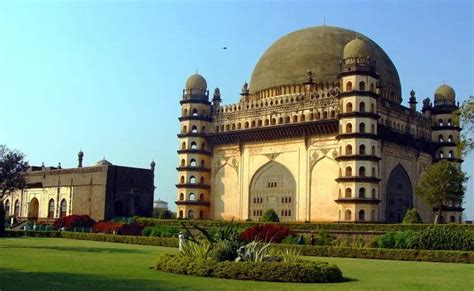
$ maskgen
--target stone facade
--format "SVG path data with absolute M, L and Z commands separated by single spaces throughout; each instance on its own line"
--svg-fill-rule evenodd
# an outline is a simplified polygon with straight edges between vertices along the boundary
M 243 84 L 240 103 L 222 106 L 220 90 L 216 87 L 211 104 L 206 80 L 197 74 L 190 77 L 183 92 L 181 124 L 178 176 L 178 218 L 259 220 L 266 209 L 275 209 L 281 221 L 343 221 L 400 222 L 408 208 L 417 207 L 424 221 L 433 220 L 433 211 L 414 195 L 416 185 L 428 166 L 442 158 L 461 164 L 456 148 L 460 129 L 453 121 L 453 113 L 457 108 L 454 90 L 444 84 L 435 91 L 434 107 L 429 100 L 424 100 L 422 113 L 417 111 L 415 92 L 410 92 L 410 108 L 401 105 L 400 86 L 396 69 L 381 48 L 366 38 L 348 30 L 323 27 L 301 30 L 305 37 L 328 39 L 334 42 L 334 54 L 340 51 L 339 56 L 314 60 L 301 54 L 306 66 L 319 72 L 326 67 L 334 67 L 334 62 L 338 62 L 339 70 L 330 80 L 329 73 L 320 77 L 302 67 L 300 58 L 293 61 L 301 67 L 302 77 L 295 76 L 295 64 L 288 65 L 288 79 L 279 79 L 274 82 L 278 86 L 251 91 L 247 83 Z M 259 85 L 272 83 L 271 76 L 285 76 L 284 67 L 278 67 L 278 73 L 266 72 L 261 67 L 271 70 L 269 55 L 278 55 L 277 62 L 282 58 L 280 46 L 291 52 L 287 46 L 303 49 L 308 42 L 295 32 L 277 42 L 263 55 L 265 65 L 258 64 L 251 81 Z M 462 210 L 460 203 L 446 205 L 445 220 L 460 222 Z M 332 43 L 312 44 L 311 49 L 318 50 L 317 45 L 326 47 Z M 287 43 L 292 37 L 302 43 Z
M 65 169 L 50 167 L 31 167 L 27 174 L 28 187 L 23 190 L 19 190 L 9 194 L 5 197 L 6 214 L 16 217 L 21 220 L 26 219 L 53 220 L 64 216 L 76 214 L 83 215 L 88 215 L 97 221 L 104 219 L 108 220 L 117 217 L 130 217 L 135 215 L 151 217 L 152 215 L 154 188 L 154 169 L 144 169 L 116 166 L 104 160 L 91 167 L 82 167 L 82 161 L 80 157 L 79 168 Z

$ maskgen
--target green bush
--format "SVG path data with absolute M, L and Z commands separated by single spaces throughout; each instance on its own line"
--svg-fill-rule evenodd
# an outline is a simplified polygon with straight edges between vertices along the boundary
M 402 222 L 404 224 L 419 224 L 423 223 L 421 217 L 415 208 L 414 208 L 407 210 Z
M 303 246 L 297 245 L 291 245 L 275 244 L 271 247 L 282 250 L 287 249 L 294 249 L 300 251 L 300 254 L 304 256 L 331 257 L 359 258 L 364 259 L 402 260 L 403 261 L 424 261 L 435 262 L 458 263 L 465 263 L 474 264 L 474 252 L 468 251 L 420 250 L 396 249 L 368 248 L 337 247 L 331 246 L 313 246 L 307 245 Z
M 421 231 L 406 230 L 404 231 L 395 231 L 389 232 L 375 239 L 375 243 L 377 247 L 384 248 L 413 249 L 442 250 L 455 250 L 474 251 L 474 231 L 458 229 L 453 229 L 437 226 L 433 226 Z
M 228 279 L 283 282 L 320 283 L 335 282 L 339 282 L 343 280 L 342 273 L 337 266 L 322 262 L 313 262 L 307 261 L 295 263 L 283 262 L 233 262 L 229 261 L 219 262 L 212 260 L 193 259 L 191 258 L 166 254 L 158 258 L 156 265 L 156 270 L 179 274 L 221 278 Z
M 25 237 L 23 236 L 32 237 L 61 237 L 61 233 L 57 231 L 30 231 L 24 232 L 26 231 L 20 231 L 6 230 L 6 237 Z
M 152 226 L 146 227 L 143 231 L 143 236 L 160 237 L 175 237 L 179 234 L 180 230 L 180 227 L 161 225 L 154 225 L 156 226 Z
M 274 210 L 272 209 L 268 209 L 270 210 L 265 211 L 261 219 L 262 222 L 279 222 L 279 220 L 278 216 Z

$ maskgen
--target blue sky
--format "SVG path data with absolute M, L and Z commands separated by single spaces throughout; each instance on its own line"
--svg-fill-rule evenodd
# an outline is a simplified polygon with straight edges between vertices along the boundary
M 421 103 L 422 98 L 432 97 L 435 89 L 444 82 L 453 86 L 461 102 L 473 93 L 473 1 L 259 1 L 133 1 L 110 1 L 0 1 L 0 131 L 0 143 L 25 152 L 31 164 L 57 165 L 60 161 L 65 168 L 77 166 L 77 153 L 82 148 L 85 154 L 85 165 L 91 165 L 105 156 L 111 163 L 139 167 L 148 167 L 153 158 L 157 163 L 155 196 L 168 201 L 174 209 L 177 156 L 179 102 L 186 78 L 197 70 L 206 77 L 210 89 L 220 86 L 224 103 L 237 103 L 242 82 L 249 81 L 254 66 L 265 50 L 280 37 L 297 29 L 325 24 L 356 30 L 376 41 L 392 59 L 400 75 L 405 105 L 412 87 Z M 469 219 L 474 219 L 474 177 L 470 181 L 465 205 Z M 464 169 L 469 175 L 474 176 L 474 153 L 465 158 Z

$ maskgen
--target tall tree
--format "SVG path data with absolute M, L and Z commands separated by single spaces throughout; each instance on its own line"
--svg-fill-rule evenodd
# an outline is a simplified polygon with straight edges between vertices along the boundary
M 462 151 L 467 152 L 474 150 L 474 96 L 470 96 L 469 99 L 465 100 L 462 105 L 459 109 L 459 123 L 463 129 L 461 137 L 461 141 L 460 145 Z
M 417 196 L 423 199 L 428 204 L 437 210 L 435 214 L 435 219 L 434 224 L 438 223 L 439 218 L 441 215 L 443 206 L 449 206 L 452 204 L 461 203 L 464 196 L 465 188 L 464 184 L 468 178 L 463 171 L 459 169 L 456 165 L 444 160 L 430 166 L 424 174 L 415 190 Z
M 5 232 L 5 220 L 4 201 L 8 193 L 9 193 L 18 189 L 23 189 L 26 185 L 26 181 L 25 177 L 28 164 L 25 160 L 24 154 L 18 151 L 9 149 L 4 145 L 0 145 L 0 237 L 3 237 Z

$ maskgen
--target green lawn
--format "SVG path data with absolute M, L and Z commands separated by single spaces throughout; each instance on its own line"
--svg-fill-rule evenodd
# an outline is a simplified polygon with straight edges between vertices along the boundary
M 327 284 L 299 284 L 240 281 L 186 276 L 157 272 L 152 267 L 156 257 L 164 252 L 175 253 L 175 249 L 170 248 L 75 240 L 46 238 L 13 238 L 0 240 L 0 291 L 24 289 L 33 290 L 45 289 L 50 290 L 132 289 L 189 290 L 263 290 L 267 289 L 278 290 L 282 289 L 295 290 L 405 290 L 409 289 L 444 290 L 474 290 L 474 265 L 416 262 L 407 262 L 333 258 L 307 258 L 322 260 L 337 264 L 348 281 L 343 283 Z

